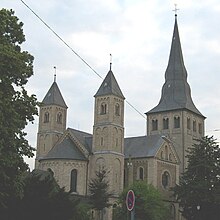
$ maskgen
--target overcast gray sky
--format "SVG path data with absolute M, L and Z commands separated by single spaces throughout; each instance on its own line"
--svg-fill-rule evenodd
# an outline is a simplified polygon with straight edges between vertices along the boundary
M 181 1 L 163 0 L 59 0 L 24 0 L 35 12 L 104 78 L 109 69 L 109 54 L 113 54 L 113 72 L 127 101 L 143 114 L 158 104 L 161 94 L 161 89 L 164 82 L 164 75 L 168 60 L 174 23 L 174 3 L 178 3 L 178 23 L 185 65 L 188 73 L 188 81 L 190 85 L 194 103 L 206 118 L 206 135 L 213 135 L 220 140 L 220 103 L 219 99 L 220 67 L 220 0 L 202 0 L 198 1 L 188 0 Z M 34 66 L 34 75 L 29 81 L 27 87 L 28 91 L 37 95 L 37 99 L 41 102 L 53 81 L 54 65 L 57 69 L 57 82 L 65 100 L 68 106 L 68 117 L 67 126 L 92 133 L 94 100 L 93 96 L 103 81 L 90 69 L 43 24 L 38 20 L 34 14 L 27 9 L 21 0 L 0 0 L 1 8 L 11 8 L 24 24 L 24 31 L 26 39 L 23 49 L 28 51 L 35 57 Z M 137 136 L 146 134 L 146 119 L 141 116 L 128 105 L 126 105 L 125 114 L 125 136 Z M 38 123 L 38 117 L 33 124 L 27 127 L 28 139 L 32 146 L 36 147 L 36 138 Z M 30 159 L 29 163 L 32 169 L 34 160 Z

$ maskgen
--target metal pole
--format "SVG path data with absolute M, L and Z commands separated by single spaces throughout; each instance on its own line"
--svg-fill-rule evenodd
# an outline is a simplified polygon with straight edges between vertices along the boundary
M 135 220 L 135 208 L 133 208 L 133 210 L 131 212 L 131 220 Z

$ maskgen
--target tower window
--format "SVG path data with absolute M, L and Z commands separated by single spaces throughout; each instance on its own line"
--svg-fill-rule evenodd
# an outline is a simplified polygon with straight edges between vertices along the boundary
M 179 116 L 175 116 L 174 119 L 174 128 L 180 128 L 180 117 Z
M 57 122 L 58 124 L 62 124 L 62 114 L 59 112 L 57 115 Z
M 104 139 L 105 138 L 101 137 L 101 143 L 100 143 L 102 147 L 104 144 Z
M 168 146 L 165 146 L 165 159 L 168 160 Z
M 115 106 L 115 115 L 120 116 L 120 105 L 117 103 Z
M 169 160 L 172 161 L 172 154 L 170 152 L 169 156 Z
M 193 120 L 193 130 L 195 133 L 197 129 L 196 128 L 196 122 L 197 121 Z
M 165 189 L 167 189 L 169 187 L 170 181 L 170 176 L 168 172 L 166 170 L 162 175 L 162 184 Z
M 169 118 L 163 118 L 163 129 L 168 129 L 169 127 Z
M 202 134 L 202 124 L 200 123 L 198 124 L 199 134 Z
M 118 147 L 118 138 L 116 138 L 116 142 L 115 143 L 116 147 Z
M 175 205 L 173 204 L 171 204 L 170 209 L 171 216 L 171 220 L 175 220 L 176 212 Z
M 152 122 L 152 129 L 153 131 L 158 130 L 158 120 L 157 119 L 153 119 Z
M 161 151 L 161 159 L 164 159 L 164 153 L 165 152 Z
M 101 109 L 100 114 L 102 115 L 107 113 L 107 104 L 106 103 L 102 103 L 101 105 Z
M 49 121 L 49 112 L 46 112 L 44 115 L 44 123 L 48 123 Z
M 74 168 L 71 172 L 71 179 L 70 188 L 70 192 L 76 192 L 77 186 L 77 170 L 75 169 Z
M 189 117 L 187 119 L 187 129 L 189 129 L 190 131 L 191 127 L 191 121 Z

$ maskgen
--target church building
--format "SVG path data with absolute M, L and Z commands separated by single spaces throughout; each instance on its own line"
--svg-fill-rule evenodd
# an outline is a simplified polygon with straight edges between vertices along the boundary
M 187 72 L 184 63 L 178 29 L 177 17 L 175 14 L 175 21 L 169 59 L 167 68 L 165 72 L 165 82 L 162 88 L 161 98 L 157 106 L 146 112 L 147 120 L 146 136 L 129 137 L 129 138 L 124 137 L 124 102 L 125 98 L 115 78 L 110 65 L 110 69 L 102 83 L 94 96 L 95 100 L 93 134 L 71 128 L 67 128 L 67 105 L 55 80 L 41 103 L 39 117 L 39 125 L 37 137 L 37 151 L 35 168 L 44 170 L 51 169 L 59 185 L 74 194 L 84 196 L 88 195 L 88 186 L 89 180 L 95 176 L 95 172 L 102 167 L 106 167 L 109 171 L 108 178 L 110 186 L 110 191 L 115 192 L 111 202 L 116 201 L 118 195 L 122 192 L 123 188 L 128 186 L 137 180 L 141 180 L 153 185 L 163 194 L 165 199 L 170 205 L 173 220 L 180 220 L 181 217 L 178 211 L 178 206 L 172 198 L 169 188 L 175 186 L 178 182 L 181 174 L 187 166 L 186 155 L 186 150 L 191 147 L 195 138 L 201 138 L 204 134 L 204 122 L 205 118 L 194 104 L 191 95 L 190 87 L 187 81 Z M 110 216 L 105 218 L 110 220 Z

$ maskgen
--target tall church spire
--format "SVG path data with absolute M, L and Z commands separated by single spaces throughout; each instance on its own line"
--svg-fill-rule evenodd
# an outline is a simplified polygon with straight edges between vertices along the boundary
M 162 89 L 161 99 L 158 105 L 147 113 L 153 113 L 173 110 L 182 109 L 186 109 L 199 115 L 204 117 L 200 112 L 195 106 L 192 100 L 190 87 L 187 81 L 187 72 L 184 63 L 181 46 L 178 28 L 177 20 L 177 16 L 175 13 L 175 21 L 173 34 L 171 47 L 169 59 L 167 68 L 165 74 L 165 82 Z

